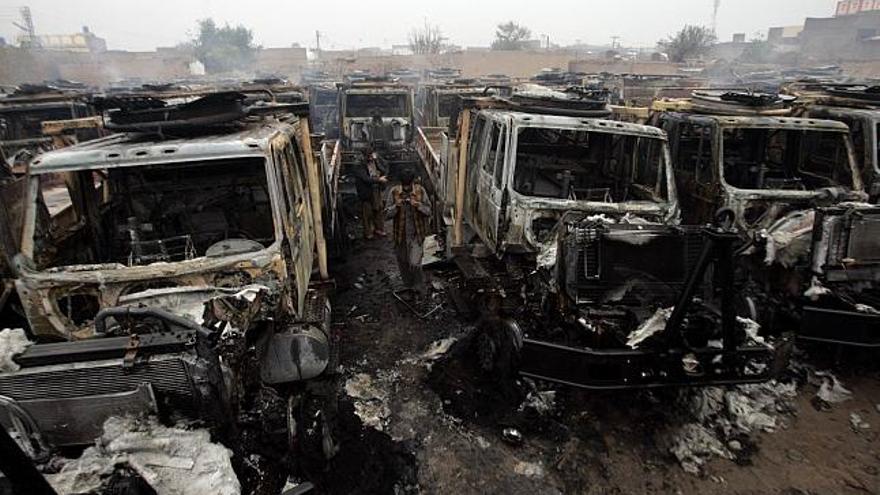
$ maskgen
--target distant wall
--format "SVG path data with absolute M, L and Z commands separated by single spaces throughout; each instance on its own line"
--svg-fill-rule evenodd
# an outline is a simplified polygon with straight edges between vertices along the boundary
M 0 47 L 0 84 L 12 85 L 28 82 L 40 82 L 45 80 L 66 79 L 79 81 L 94 85 L 103 85 L 122 79 L 138 78 L 149 81 L 157 81 L 186 77 L 189 73 L 188 65 L 191 60 L 175 51 L 169 50 L 150 52 L 132 52 L 114 51 L 99 53 L 87 53 L 25 50 L 14 47 Z
M 401 68 L 422 69 L 434 67 L 447 67 L 461 69 L 463 77 L 474 77 L 492 74 L 505 74 L 512 77 L 522 78 L 532 76 L 544 68 L 554 68 L 569 69 L 582 72 L 616 72 L 666 74 L 675 74 L 676 66 L 667 63 L 649 62 L 617 62 L 594 58 L 587 59 L 583 53 L 568 51 L 512 51 L 468 50 L 454 53 L 438 55 L 372 56 L 360 56 L 351 52 L 323 52 L 319 64 L 324 70 L 333 74 L 340 75 L 357 70 L 367 70 L 378 74 Z
M 306 48 L 298 47 L 291 47 L 287 48 L 265 48 L 257 52 L 257 57 L 255 67 L 255 71 L 259 74 L 284 76 L 292 80 L 298 80 L 302 72 L 303 68 L 307 66 L 307 52 Z
M 801 49 L 802 60 L 828 61 L 826 62 L 845 61 L 880 60 L 880 42 L 873 38 L 880 37 L 880 11 L 832 18 L 808 18 L 800 35 Z

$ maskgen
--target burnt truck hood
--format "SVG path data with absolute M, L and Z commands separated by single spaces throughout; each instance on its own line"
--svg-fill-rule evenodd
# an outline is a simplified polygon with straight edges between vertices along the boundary
M 830 207 L 840 204 L 857 204 L 867 200 L 867 195 L 860 191 L 855 191 L 844 188 L 830 188 L 817 191 L 785 191 L 781 190 L 759 191 L 729 190 L 725 192 L 724 205 L 733 211 L 737 229 L 745 234 L 750 234 L 768 228 L 788 214 L 794 211 L 812 209 L 818 207 Z
M 594 218 L 608 224 L 643 224 L 674 225 L 679 223 L 679 211 L 676 203 L 635 202 L 619 203 L 596 203 L 592 202 L 521 197 L 512 201 L 509 207 L 509 223 L 503 227 L 507 230 L 504 241 L 506 247 L 529 252 L 541 252 L 547 249 L 548 243 L 553 244 L 566 223 L 571 223 L 575 219 Z
M 198 304 L 197 300 L 235 293 L 254 287 L 261 287 L 269 292 L 277 292 L 284 270 L 282 257 L 271 249 L 260 252 L 219 258 L 202 258 L 176 263 L 156 263 L 143 266 L 127 267 L 120 265 L 82 265 L 38 271 L 22 262 L 18 262 L 19 274 L 16 286 L 33 331 L 36 335 L 51 338 L 79 339 L 92 337 L 94 333 L 92 322 L 98 311 L 103 309 L 124 306 L 156 307 L 177 313 L 182 310 L 185 316 L 188 310 L 179 306 L 186 301 Z

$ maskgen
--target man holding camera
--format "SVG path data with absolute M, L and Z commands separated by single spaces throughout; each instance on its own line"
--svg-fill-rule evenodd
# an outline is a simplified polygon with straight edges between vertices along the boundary
M 424 241 L 428 234 L 431 214 L 431 204 L 425 189 L 419 184 L 414 181 L 414 173 L 408 169 L 404 169 L 400 175 L 401 184 L 393 187 L 390 192 L 391 204 L 388 209 L 389 215 L 393 217 L 393 241 L 401 278 L 406 288 L 415 291 L 421 296 L 426 295 L 426 290 L 422 268 L 422 260 L 424 252 Z

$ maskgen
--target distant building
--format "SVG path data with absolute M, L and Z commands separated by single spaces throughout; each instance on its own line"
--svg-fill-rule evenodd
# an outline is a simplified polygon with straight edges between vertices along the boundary
M 413 55 L 413 50 L 409 44 L 393 44 L 391 50 L 391 54 L 397 56 L 402 56 Z
M 804 29 L 804 25 L 796 25 L 794 26 L 772 27 L 768 30 L 767 41 L 776 44 L 782 44 L 795 45 L 799 43 L 799 37 Z
M 716 43 L 712 48 L 711 55 L 712 58 L 731 61 L 740 58 L 745 51 L 751 44 L 745 40 L 745 34 L 741 33 L 737 33 L 732 36 L 732 41 Z
M 869 60 L 880 60 L 880 9 L 874 9 L 878 2 L 874 0 L 874 4 L 868 9 L 864 6 L 854 14 L 851 7 L 843 14 L 829 18 L 807 18 L 803 31 L 799 35 L 802 55 L 818 61 Z M 866 5 L 867 0 L 861 2 Z
M 38 46 L 46 50 L 88 53 L 101 53 L 107 51 L 107 47 L 106 40 L 91 33 L 88 27 L 84 26 L 81 33 L 60 35 L 40 35 L 36 36 Z
M 880 11 L 880 0 L 844 0 L 838 2 L 835 17 L 854 15 L 866 12 Z

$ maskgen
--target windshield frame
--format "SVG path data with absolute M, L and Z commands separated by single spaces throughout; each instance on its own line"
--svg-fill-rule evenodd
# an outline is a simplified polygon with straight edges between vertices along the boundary
M 383 115 L 382 118 L 393 118 L 410 119 L 412 112 L 412 100 L 410 92 L 397 90 L 395 91 L 352 91 L 346 92 L 344 99 L 344 118 L 349 119 L 365 119 L 372 118 L 372 116 L 356 116 L 350 115 L 351 109 L 351 97 L 384 97 L 393 96 L 403 98 L 403 115 Z
M 231 156 L 195 158 L 184 160 L 161 160 L 153 162 L 139 162 L 108 165 L 91 163 L 78 167 L 65 167 L 63 172 L 70 173 L 86 172 L 114 168 L 169 167 L 178 164 L 191 164 L 199 163 L 209 167 L 211 162 L 231 160 L 262 160 L 265 174 L 268 197 L 271 206 L 274 236 L 274 240 L 261 250 L 245 254 L 244 256 L 254 258 L 265 256 L 280 249 L 283 237 L 283 214 L 281 210 L 281 198 L 277 198 L 277 191 L 281 190 L 281 176 L 271 157 L 263 154 L 245 153 Z M 41 178 L 50 174 L 56 170 L 45 171 L 32 171 L 28 176 L 23 232 L 21 240 L 20 253 L 33 263 L 34 258 L 37 229 L 36 223 L 40 208 Z M 208 258 L 203 254 L 188 260 L 129 266 L 114 262 L 91 265 L 73 264 L 38 268 L 33 271 L 40 273 L 99 271 L 112 267 L 120 270 L 139 271 L 160 263 L 166 267 L 181 268 L 202 263 Z M 219 262 L 241 258 L 241 254 L 214 257 Z M 85 266 L 92 267 L 85 270 L 78 268 Z
M 751 189 L 735 187 L 726 181 L 724 162 L 724 131 L 741 129 L 752 130 L 764 130 L 769 131 L 774 130 L 823 132 L 837 134 L 844 140 L 852 183 L 852 187 L 844 186 L 839 186 L 851 192 L 864 192 L 864 186 L 855 156 L 855 150 L 848 130 L 843 130 L 802 126 L 784 126 L 776 127 L 764 125 L 750 125 L 746 124 L 734 125 L 727 125 L 721 123 L 713 125 L 714 133 L 712 141 L 717 151 L 713 166 L 722 187 L 728 190 L 757 197 L 814 197 L 821 194 L 821 190 L 759 189 Z
M 568 208 L 574 208 L 580 210 L 590 210 L 594 209 L 598 211 L 621 210 L 643 211 L 654 208 L 658 212 L 672 209 L 677 203 L 677 193 L 668 140 L 665 135 L 657 135 L 623 129 L 613 128 L 606 129 L 573 125 L 560 125 L 532 124 L 524 122 L 514 122 L 511 128 L 510 145 L 508 149 L 510 164 L 509 170 L 505 174 L 506 188 L 512 198 L 516 198 L 521 201 L 531 201 Z M 664 174 L 658 174 L 658 186 L 660 177 L 666 178 L 666 197 L 658 201 L 630 201 L 609 203 L 583 200 L 577 200 L 531 196 L 517 191 L 514 186 L 515 175 L 518 168 L 518 159 L 519 137 L 521 131 L 528 128 L 553 129 L 569 131 L 628 136 L 639 138 L 654 139 L 661 142 L 661 160 Z

